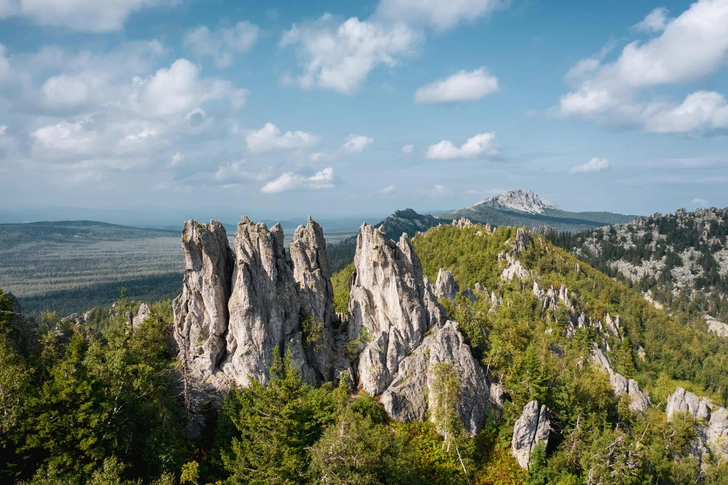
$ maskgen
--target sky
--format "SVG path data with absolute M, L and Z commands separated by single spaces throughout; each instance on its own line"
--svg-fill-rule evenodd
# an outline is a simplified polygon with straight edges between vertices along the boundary
M 220 212 L 284 218 L 310 214 L 320 218 L 385 213 L 409 207 L 426 212 L 462 208 L 509 189 L 529 189 L 567 210 L 646 214 L 728 204 L 728 0 L 671 1 L 491 0 L 266 1 L 177 0 L 0 0 L 0 211 L 41 213 L 77 208 L 144 214 Z

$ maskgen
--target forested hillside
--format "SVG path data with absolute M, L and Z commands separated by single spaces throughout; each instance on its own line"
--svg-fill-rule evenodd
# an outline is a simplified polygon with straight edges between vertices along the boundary
M 683 320 L 701 318 L 706 314 L 728 323 L 728 209 L 710 208 L 689 212 L 681 209 L 674 214 L 662 215 L 658 213 L 646 218 L 639 218 L 630 223 L 573 234 L 551 231 L 546 233 L 548 239 L 598 268 L 605 273 L 631 286 L 658 304 L 665 307 L 678 318 Z
M 480 225 L 439 226 L 411 239 L 429 281 L 443 280 L 441 268 L 451 272 L 458 289 L 439 300 L 459 328 L 490 383 L 491 402 L 486 427 L 471 437 L 453 409 L 463 397 L 449 365 L 432 367 L 435 399 L 426 422 L 401 423 L 389 417 L 378 399 L 350 386 L 348 376 L 317 387 L 305 383 L 289 358 L 275 360 L 267 387 L 253 379 L 249 388 L 229 390 L 218 409 L 214 402 L 203 409 L 205 426 L 196 437 L 190 438 L 180 370 L 170 335 L 172 319 L 169 300 L 153 305 L 147 319 L 129 326 L 125 312 L 136 310 L 124 298 L 90 324 L 61 321 L 50 316 L 38 324 L 16 316 L 17 310 L 0 294 L 0 430 L 0 472 L 6 482 L 115 484 L 128 483 L 343 483 L 606 484 L 719 484 L 728 482 L 728 466 L 721 439 L 706 432 L 707 419 L 712 423 L 725 414 L 728 401 L 728 341 L 708 333 L 706 325 L 687 325 L 650 305 L 638 291 L 614 280 L 540 237 L 509 226 L 492 230 Z M 675 391 L 680 387 L 710 400 L 706 418 L 696 419 L 676 404 Z M 534 401 L 541 410 L 545 439 L 526 439 L 527 451 L 513 435 L 528 431 L 526 411 Z M 351 266 L 333 277 L 335 304 L 339 311 L 347 306 Z M 351 341 L 352 356 L 360 343 Z

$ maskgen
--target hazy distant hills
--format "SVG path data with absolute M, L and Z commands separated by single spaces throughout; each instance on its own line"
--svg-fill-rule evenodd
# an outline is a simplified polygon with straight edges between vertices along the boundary
M 178 291 L 183 271 L 183 262 L 180 240 L 181 228 L 149 229 L 89 221 L 66 221 L 62 222 L 38 222 L 18 224 L 0 224 L 0 287 L 16 294 L 30 314 L 49 308 L 63 314 L 85 311 L 97 305 L 108 304 L 117 298 L 122 287 L 128 288 L 128 297 L 139 300 L 153 300 Z M 598 212 L 568 212 L 528 191 L 505 192 L 464 209 L 438 215 L 420 214 L 411 209 L 399 210 L 374 225 L 382 228 L 388 237 L 397 240 L 405 232 L 411 237 L 418 233 L 463 217 L 475 222 L 488 223 L 494 226 L 525 226 L 530 228 L 548 226 L 558 230 L 574 232 L 632 220 L 635 216 Z M 337 271 L 352 262 L 356 244 L 356 233 L 364 217 L 318 220 L 324 228 L 332 270 Z M 281 222 L 288 242 L 298 224 L 295 219 Z M 236 230 L 237 221 L 225 218 L 224 222 L 231 240 Z M 276 221 L 264 220 L 270 228 Z
M 29 314 L 48 309 L 57 311 L 61 315 L 85 311 L 97 305 L 110 304 L 118 297 L 122 287 L 127 288 L 129 297 L 138 300 L 154 300 L 178 290 L 182 277 L 184 263 L 181 252 L 179 231 L 169 231 L 129 227 L 90 221 L 68 221 L 64 222 L 41 222 L 21 224 L 0 224 L 0 287 L 15 294 Z
M 449 220 L 463 218 L 469 219 L 473 222 L 488 223 L 495 226 L 511 226 L 516 225 L 531 228 L 545 226 L 564 231 L 574 232 L 591 229 L 602 226 L 630 222 L 638 216 L 618 214 L 607 212 L 573 212 L 565 211 L 554 204 L 539 197 L 531 191 L 517 190 L 507 192 L 484 200 L 467 208 L 440 215 L 437 217 Z
M 411 209 L 396 211 L 374 226 L 382 228 L 389 238 L 396 240 L 405 232 L 412 238 L 417 233 L 442 224 L 448 224 L 455 219 L 466 218 L 475 223 L 491 224 L 493 226 L 524 226 L 529 228 L 550 227 L 561 231 L 576 232 L 613 224 L 626 223 L 633 220 L 638 216 L 618 214 L 607 212 L 568 212 L 530 191 L 522 190 L 514 190 L 489 198 L 467 208 L 436 215 L 420 214 Z M 341 269 L 352 261 L 356 245 L 356 238 L 352 237 L 335 244 L 329 244 L 329 258 L 334 271 Z

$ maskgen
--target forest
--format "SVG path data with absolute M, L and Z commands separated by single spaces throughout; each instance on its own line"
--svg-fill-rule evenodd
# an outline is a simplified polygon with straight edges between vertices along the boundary
M 531 276 L 508 281 L 500 277 L 506 262 L 499 254 L 509 249 L 517 228 L 505 227 L 489 232 L 479 225 L 461 228 L 448 225 L 434 228 L 411 239 L 428 280 L 434 281 L 440 268 L 451 270 L 462 291 L 453 301 L 440 298 L 451 320 L 457 321 L 472 351 L 494 381 L 503 384 L 508 394 L 502 408 L 494 407 L 484 430 L 470 437 L 453 414 L 459 386 L 448 366 L 436 368 L 437 403 L 426 423 L 400 423 L 389 418 L 378 400 L 348 386 L 348 379 L 315 387 L 305 384 L 288 356 L 274 362 L 270 384 L 231 389 L 204 409 L 205 425 L 200 434 L 192 438 L 182 396 L 180 372 L 172 339 L 171 300 L 152 303 L 150 316 L 139 326 L 129 327 L 124 315 L 139 305 L 124 294 L 112 308 L 97 310 L 89 324 L 77 324 L 49 312 L 34 320 L 17 317 L 12 300 L 0 293 L 0 480 L 14 483 L 169 484 L 290 484 L 297 483 L 364 484 L 466 483 L 481 484 L 728 484 L 728 464 L 717 455 L 701 462 L 692 450 L 701 424 L 687 417 L 667 420 L 664 406 L 679 385 L 724 407 L 728 402 L 728 341 L 709 335 L 704 325 L 689 325 L 654 308 L 634 289 L 611 278 L 539 236 L 517 256 Z M 608 356 L 618 372 L 637 381 L 650 394 L 652 406 L 640 414 L 629 409 L 629 397 L 616 398 L 607 374 L 588 357 L 596 339 L 604 338 L 592 327 L 578 328 L 567 338 L 569 317 L 562 303 L 545 309 L 532 290 L 534 280 L 543 288 L 567 286 L 575 307 L 596 320 L 608 314 L 621 316 L 620 338 L 608 336 Z M 534 399 L 547 407 L 552 430 L 547 446 L 534 449 L 529 471 L 523 470 L 509 453 L 513 426 L 525 404 Z M 352 264 L 333 276 L 336 310 L 346 310 Z

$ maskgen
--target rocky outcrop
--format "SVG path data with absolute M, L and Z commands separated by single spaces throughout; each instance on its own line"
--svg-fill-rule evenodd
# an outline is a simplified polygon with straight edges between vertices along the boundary
M 420 262 L 405 233 L 396 244 L 387 238 L 383 231 L 364 224 L 360 229 L 357 239 L 357 248 L 354 261 L 356 270 L 350 281 L 350 288 L 348 333 L 351 340 L 358 343 L 360 351 L 356 368 L 360 386 L 372 395 L 379 395 L 387 389 L 398 373 L 400 364 L 408 354 L 419 346 L 428 330 L 443 323 L 445 318 L 444 311 L 437 302 L 432 285 L 424 279 Z
M 435 364 L 442 362 L 452 365 L 460 385 L 460 396 L 457 411 L 466 429 L 473 436 L 483 428 L 487 414 L 490 409 L 489 398 L 490 390 L 480 365 L 472 356 L 470 348 L 465 342 L 457 323 L 449 321 L 440 328 L 434 330 L 425 338 L 417 349 L 400 363 L 398 372 L 391 384 L 381 397 L 381 401 L 389 415 L 396 419 L 407 422 L 426 420 L 428 413 L 428 404 L 435 401 L 431 391 L 434 377 L 432 370 Z
M 133 318 L 132 323 L 132 327 L 136 327 L 143 323 L 149 316 L 151 311 L 149 307 L 146 303 L 141 303 L 137 315 Z
M 713 454 L 724 460 L 728 458 L 728 412 L 725 408 L 716 406 L 708 399 L 696 395 L 682 388 L 678 388 L 669 398 L 666 409 L 668 420 L 674 418 L 676 414 L 683 413 L 696 420 L 697 434 L 691 450 L 691 455 L 703 462 L 708 455 Z
M 608 358 L 598 346 L 594 344 L 591 353 L 594 362 L 608 372 L 611 384 L 617 399 L 626 393 L 630 399 L 629 407 L 632 412 L 637 413 L 642 413 L 651 406 L 650 398 L 648 393 L 641 390 L 637 382 L 632 379 L 628 379 L 616 372 L 611 368 L 611 364 Z
M 295 366 L 299 367 L 305 380 L 314 381 L 313 369 L 307 364 L 303 344 L 303 337 L 299 322 L 300 304 L 292 271 L 286 260 L 283 231 L 278 223 L 270 231 L 264 223 L 255 224 L 243 216 L 234 239 L 235 262 L 232 279 L 232 291 L 229 303 L 229 330 L 227 334 L 227 356 L 221 368 L 225 374 L 241 385 L 247 386 L 251 377 L 264 384 L 270 379 L 269 371 L 274 359 L 274 348 L 282 357 L 290 351 Z
M 335 344 L 334 326 L 338 324 L 338 318 L 333 308 L 333 288 L 331 282 L 331 273 L 323 230 L 320 225 L 309 216 L 306 226 L 300 226 L 296 229 L 290 247 L 290 256 L 300 304 L 302 320 L 301 324 L 304 335 L 304 346 L 307 358 L 319 382 L 334 380 Z
M 527 470 L 529 469 L 531 454 L 535 447 L 541 444 L 546 447 L 550 432 L 550 423 L 545 405 L 539 406 L 538 402 L 534 400 L 528 403 L 524 408 L 522 414 L 515 422 L 511 446 L 511 452 L 521 467 Z
M 441 268 L 438 273 L 435 285 L 435 295 L 438 297 L 443 297 L 449 300 L 453 300 L 457 295 L 460 290 L 459 286 L 453 277 L 452 272 Z
M 728 325 L 710 316 L 706 315 L 705 318 L 708 328 L 708 332 L 719 337 L 728 337 Z
M 512 281 L 514 277 L 518 279 L 523 280 L 530 277 L 530 272 L 517 260 L 512 260 L 508 265 L 503 271 L 501 275 L 501 279 L 508 281 Z
M 185 264 L 185 270 L 182 294 L 173 301 L 174 320 L 174 337 L 180 352 L 184 372 L 203 379 L 212 375 L 225 353 L 225 336 L 228 326 L 228 302 L 231 293 L 232 255 L 225 229 L 221 223 L 214 221 L 207 225 L 190 220 L 185 223 L 182 236 Z
M 307 226 L 298 227 L 291 244 L 291 262 L 287 262 L 282 228 L 278 224 L 269 230 L 264 223 L 255 224 L 244 216 L 238 226 L 232 250 L 223 225 L 214 221 L 207 225 L 189 221 L 184 225 L 182 242 L 186 265 L 183 293 L 174 301 L 175 327 L 174 337 L 179 348 L 185 377 L 221 390 L 231 382 L 244 386 L 249 385 L 250 377 L 266 384 L 276 348 L 279 356 L 291 353 L 293 364 L 300 368 L 305 380 L 312 383 L 332 380 L 335 376 L 336 361 L 334 327 L 339 321 L 332 307 L 333 295 L 322 227 L 309 218 Z M 143 306 L 133 323 L 144 319 Z

